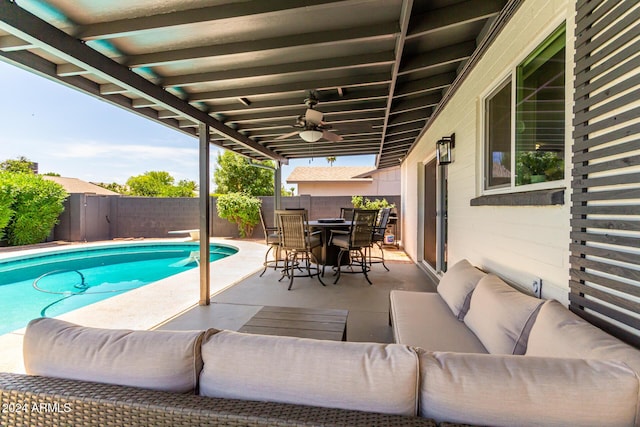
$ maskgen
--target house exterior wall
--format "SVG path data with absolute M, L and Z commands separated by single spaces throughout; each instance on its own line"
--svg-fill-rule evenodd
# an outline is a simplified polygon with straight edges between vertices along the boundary
M 402 165 L 403 186 L 402 195 L 404 217 L 403 244 L 409 256 L 419 262 L 422 257 L 422 221 L 423 164 L 434 157 L 436 140 L 455 133 L 454 162 L 448 166 L 448 239 L 447 254 L 449 266 L 465 257 L 479 267 L 495 273 L 517 285 L 529 289 L 534 278 L 543 278 L 543 298 L 554 298 L 566 303 L 568 299 L 570 225 L 570 167 L 572 107 L 574 32 L 574 2 L 563 0 L 526 0 L 521 6 L 417 144 Z M 471 199 L 482 195 L 482 98 L 507 76 L 512 68 L 519 63 L 560 24 L 566 20 L 566 100 L 566 148 L 565 181 L 554 181 L 554 188 L 565 187 L 565 201 L 563 205 L 545 206 L 470 206 Z
M 302 182 L 298 183 L 298 194 L 302 195 L 306 194 L 314 196 L 345 196 L 362 195 L 379 196 L 400 195 L 401 179 L 400 168 L 395 168 L 385 169 L 372 173 L 372 181 L 368 182 L 345 182 L 347 181 L 333 182 L 322 181 L 314 182 Z

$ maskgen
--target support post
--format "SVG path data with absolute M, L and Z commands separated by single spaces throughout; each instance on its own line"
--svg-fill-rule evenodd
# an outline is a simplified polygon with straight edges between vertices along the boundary
M 282 194 L 281 196 L 282 178 L 282 166 L 281 162 L 277 160 L 276 163 L 276 167 L 274 173 L 274 185 L 275 189 L 274 194 L 274 223 L 277 227 L 277 218 L 275 218 L 275 210 L 278 210 L 282 208 L 281 206 Z
M 209 126 L 204 123 L 199 123 L 199 203 L 200 255 L 200 294 L 199 305 L 210 305 L 210 236 L 210 180 L 209 171 L 210 141 Z

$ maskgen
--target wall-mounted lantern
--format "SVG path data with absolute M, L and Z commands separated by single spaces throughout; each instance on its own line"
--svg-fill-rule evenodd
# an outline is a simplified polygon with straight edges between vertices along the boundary
M 436 148 L 437 160 L 439 165 L 447 165 L 452 163 L 452 151 L 455 147 L 455 133 L 450 136 L 444 137 L 436 142 Z

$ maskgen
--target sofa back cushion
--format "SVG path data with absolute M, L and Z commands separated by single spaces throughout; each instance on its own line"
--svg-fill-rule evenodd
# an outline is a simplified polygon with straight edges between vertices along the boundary
M 450 267 L 440 280 L 437 287 L 437 291 L 449 307 L 454 315 L 460 320 L 464 318 L 469 308 L 470 296 L 479 280 L 487 274 L 479 270 L 472 265 L 465 258 Z
M 474 332 L 490 354 L 525 354 L 528 335 L 537 314 L 537 310 L 543 301 L 524 294 L 511 287 L 495 275 L 489 274 L 480 280 L 472 295 L 470 309 L 464 319 L 465 324 Z
M 204 396 L 290 403 L 406 415 L 415 415 L 417 411 L 417 395 L 419 370 L 417 355 L 410 347 L 397 344 L 380 344 L 327 341 L 278 336 L 253 335 L 227 331 L 223 331 L 208 338 L 202 347 L 204 366 L 200 380 L 200 394 Z
M 454 353 L 432 353 L 422 352 L 420 356 L 421 371 L 420 416 L 441 421 L 464 424 L 500 426 L 527 426 L 534 425 L 557 426 L 625 426 L 638 425 L 638 394 L 640 390 L 638 376 L 623 363 L 595 360 L 527 357 L 510 355 L 493 355 Z
M 195 392 L 199 373 L 202 367 L 201 346 L 205 331 L 139 331 L 90 328 L 51 318 L 40 318 L 31 321 L 27 327 L 24 338 L 24 361 L 27 374 L 115 384 L 182 393 Z
M 640 374 L 640 351 L 628 345 L 587 322 L 570 311 L 557 301 L 547 301 L 541 308 L 535 323 L 530 332 L 526 355 L 537 356 L 609 359 L 624 362 Z

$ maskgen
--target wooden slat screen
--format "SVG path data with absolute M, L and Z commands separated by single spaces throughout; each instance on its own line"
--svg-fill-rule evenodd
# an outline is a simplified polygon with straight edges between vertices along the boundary
M 572 158 L 572 207 L 571 232 L 570 309 L 592 323 L 636 346 L 640 346 L 640 2 L 612 0 L 578 0 L 576 8 L 575 85 L 574 100 L 574 142 Z

